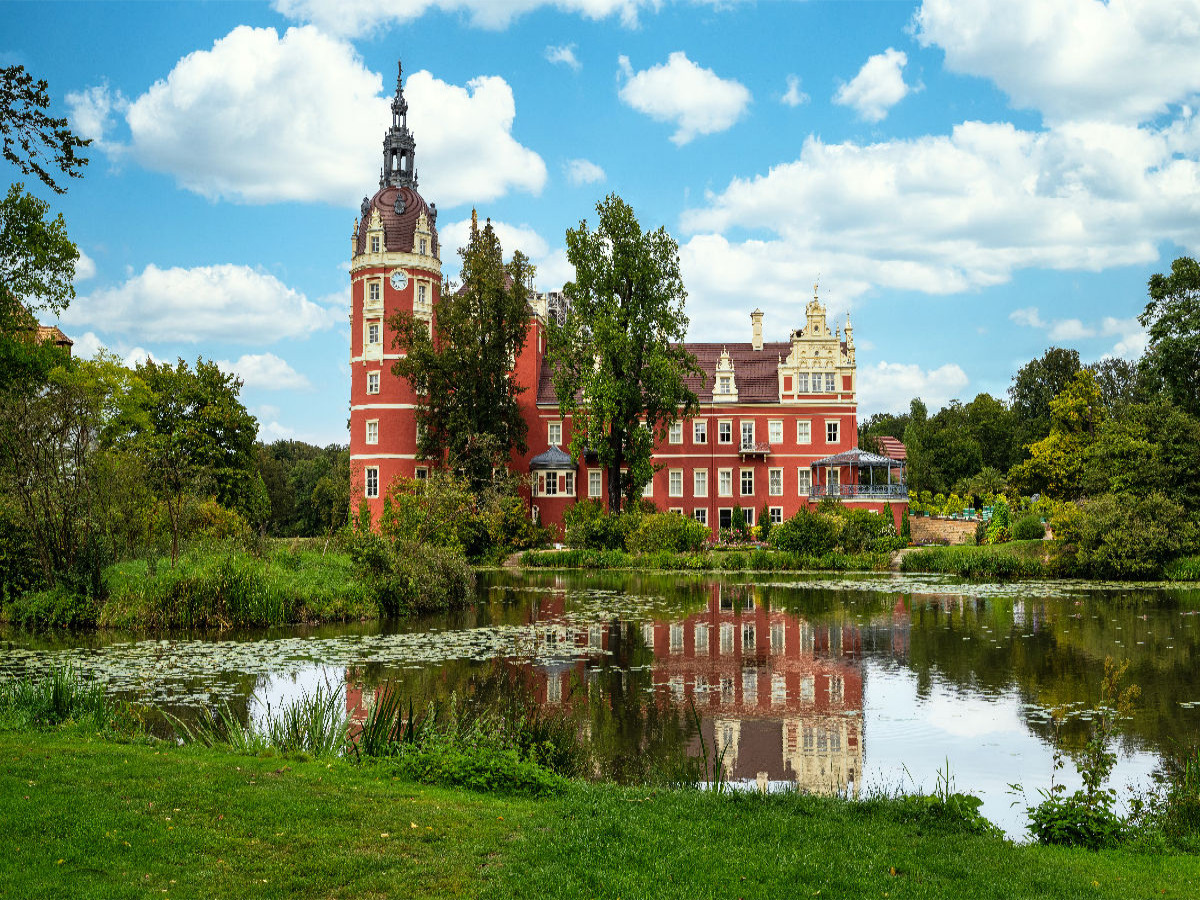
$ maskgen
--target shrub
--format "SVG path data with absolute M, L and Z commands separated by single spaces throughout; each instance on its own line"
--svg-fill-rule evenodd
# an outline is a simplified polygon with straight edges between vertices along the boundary
M 1028 515 L 1023 517 L 1013 525 L 1012 536 L 1014 540 L 1042 540 L 1045 535 L 1045 529 L 1040 517 L 1035 515 Z
M 772 545 L 779 550 L 799 555 L 818 556 L 833 550 L 836 545 L 836 526 L 830 518 L 802 507 L 794 516 L 772 529 Z
M 467 605 L 473 597 L 475 577 L 464 556 L 454 549 L 422 544 L 401 543 L 389 549 L 385 565 L 365 574 L 369 590 L 385 616 L 394 616 L 455 608 Z
M 1055 535 L 1061 546 L 1065 566 L 1086 575 L 1102 578 L 1151 578 L 1159 576 L 1170 561 L 1195 548 L 1195 528 L 1183 507 L 1159 492 L 1143 497 L 1109 494 L 1065 508 L 1052 520 Z
M 695 552 L 703 548 L 709 536 L 708 528 L 691 518 L 675 513 L 657 513 L 641 517 L 627 537 L 626 546 L 631 553 L 643 553 L 662 550 L 672 552 Z
M 9 622 L 31 630 L 49 628 L 85 628 L 95 626 L 97 619 L 97 603 L 86 594 L 78 593 L 67 586 L 61 584 L 49 589 L 25 593 L 6 607 L 5 616 Z
M 635 528 L 642 515 L 639 510 L 627 511 L 614 515 L 609 515 L 599 501 L 582 500 L 567 508 L 564 514 L 564 522 L 566 543 L 573 548 L 608 550 L 624 549 L 630 532 Z
M 41 566 L 31 534 L 14 512 L 8 510 L 4 503 L 0 500 L 0 608 L 7 601 L 11 601 L 27 591 L 41 586 Z

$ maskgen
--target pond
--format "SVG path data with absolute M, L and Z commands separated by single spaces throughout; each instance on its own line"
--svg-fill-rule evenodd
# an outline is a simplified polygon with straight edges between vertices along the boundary
M 592 745 L 599 776 L 633 782 L 687 755 L 717 758 L 730 782 L 840 792 L 933 790 L 948 766 L 955 787 L 983 797 L 983 813 L 1017 838 L 1024 832 L 1024 806 L 1050 785 L 1054 750 L 1050 709 L 1073 710 L 1061 740 L 1076 747 L 1086 734 L 1086 710 L 1098 702 L 1105 657 L 1130 661 L 1128 680 L 1141 686 L 1140 706 L 1123 727 L 1113 787 L 1146 789 L 1162 754 L 1200 741 L 1200 588 L 1072 582 L 977 584 L 941 576 L 701 575 L 543 572 L 483 572 L 476 607 L 452 614 L 402 622 L 147 638 L 124 634 L 40 637 L 0 631 L 0 678 L 70 663 L 105 680 L 111 690 L 180 715 L 227 702 L 241 716 L 255 716 L 325 682 L 344 686 L 348 712 L 389 683 L 420 706 L 430 700 L 521 688 L 545 706 L 572 717 Z M 1073 789 L 1079 781 L 1069 763 L 1059 777 Z

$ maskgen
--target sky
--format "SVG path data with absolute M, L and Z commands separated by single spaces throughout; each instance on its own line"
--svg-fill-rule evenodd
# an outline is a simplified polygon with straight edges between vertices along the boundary
M 472 207 L 496 226 L 506 252 L 520 249 L 537 263 L 539 289 L 556 289 L 572 277 L 563 237 L 612 192 L 631 204 L 644 228 L 664 227 L 679 243 L 692 340 L 747 342 L 752 309 L 763 309 L 766 340 L 783 340 L 799 325 L 814 284 L 836 322 L 852 319 L 858 354 L 860 415 L 905 409 L 917 395 L 932 409 L 985 391 L 1003 397 L 1017 368 L 1052 346 L 1076 347 L 1085 361 L 1141 354 L 1147 278 L 1200 251 L 1200 0 L 925 0 L 914 2 L 679 0 L 276 0 L 272 2 L 0 2 L 0 66 L 19 65 L 48 82 L 53 109 L 93 142 L 86 174 L 61 198 L 26 180 L 63 215 L 80 252 L 75 299 L 60 321 L 84 357 L 105 347 L 125 360 L 209 357 L 244 380 L 242 399 L 259 420 L 261 440 L 348 441 L 350 240 L 359 202 L 376 191 L 398 60 L 402 60 L 422 196 L 438 205 L 445 277 L 456 280 Z

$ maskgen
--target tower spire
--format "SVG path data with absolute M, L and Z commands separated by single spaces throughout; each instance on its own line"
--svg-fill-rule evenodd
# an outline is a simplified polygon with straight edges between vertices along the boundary
M 407 119 L 408 104 L 403 94 L 402 77 L 402 64 L 399 60 L 395 95 L 391 104 L 392 122 L 383 140 L 383 168 L 381 174 L 380 187 L 391 186 L 417 188 L 417 181 L 415 163 L 415 141 L 407 126 Z

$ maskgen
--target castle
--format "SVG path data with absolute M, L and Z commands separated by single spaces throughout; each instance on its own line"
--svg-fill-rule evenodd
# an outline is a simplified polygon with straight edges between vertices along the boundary
M 775 523 L 826 496 L 863 508 L 882 511 L 889 503 L 897 521 L 908 499 L 899 462 L 857 449 L 857 395 L 854 335 L 848 316 L 844 328 L 831 327 L 814 288 L 803 326 L 792 331 L 787 342 L 764 342 L 762 311 L 752 311 L 749 342 L 687 343 L 703 372 L 688 383 L 701 402 L 698 414 L 670 425 L 666 441 L 654 447 L 655 474 L 643 494 L 660 509 L 678 511 L 716 530 L 731 527 L 734 507 L 740 507 L 750 525 L 763 508 Z M 407 126 L 407 104 L 398 74 L 379 187 L 373 197 L 364 198 L 352 237 L 351 286 L 352 290 L 350 446 L 354 497 L 365 501 L 377 519 L 388 485 L 397 477 L 422 478 L 429 473 L 429 463 L 417 457 L 416 396 L 408 383 L 390 371 L 399 354 L 393 350 L 387 322 L 397 311 L 409 312 L 436 327 L 434 312 L 442 283 L 436 204 L 428 204 L 418 191 L 414 138 Z M 530 334 L 514 366 L 514 377 L 526 390 L 521 394 L 530 450 L 512 456 L 512 470 L 530 476 L 529 511 L 535 519 L 558 527 L 566 508 L 580 499 L 607 497 L 607 476 L 601 467 L 568 455 L 572 421 L 561 416 L 546 361 L 546 322 L 561 308 L 562 296 L 552 293 L 531 296 Z

